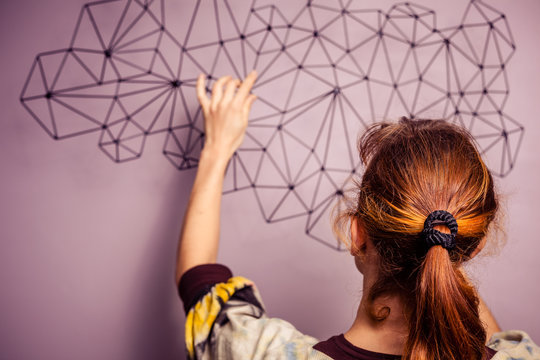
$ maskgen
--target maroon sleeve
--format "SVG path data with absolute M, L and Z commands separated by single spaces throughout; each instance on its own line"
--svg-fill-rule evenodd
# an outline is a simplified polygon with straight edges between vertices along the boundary
M 217 283 L 225 282 L 232 277 L 232 271 L 227 267 L 220 264 L 202 264 L 194 267 L 185 272 L 181 277 L 178 288 L 179 295 L 183 302 L 185 312 L 187 313 L 191 307 L 213 287 Z

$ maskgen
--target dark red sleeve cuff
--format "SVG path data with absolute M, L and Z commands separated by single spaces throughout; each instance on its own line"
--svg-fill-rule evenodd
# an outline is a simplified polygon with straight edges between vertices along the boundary
M 185 312 L 187 313 L 191 307 L 211 289 L 215 284 L 225 282 L 233 276 L 231 270 L 226 266 L 219 264 L 202 264 L 194 267 L 185 272 L 181 277 L 178 288 L 179 295 L 183 302 Z

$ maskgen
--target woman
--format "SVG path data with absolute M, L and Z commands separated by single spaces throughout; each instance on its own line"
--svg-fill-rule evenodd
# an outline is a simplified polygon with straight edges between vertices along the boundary
M 532 358 L 539 357 L 540 352 L 524 332 L 499 333 L 485 346 L 489 336 L 501 330 L 460 268 L 462 264 L 476 255 L 484 246 L 489 225 L 495 217 L 498 206 L 492 178 L 468 134 L 459 128 L 442 121 L 402 119 L 399 124 L 375 124 L 359 141 L 359 152 L 366 169 L 350 207 L 335 218 L 336 233 L 347 242 L 359 271 L 363 273 L 363 295 L 356 318 L 348 332 L 321 342 L 299 332 L 287 321 L 267 318 L 260 297 L 253 283 L 242 277 L 234 277 L 227 267 L 216 264 L 219 234 L 220 202 L 224 175 L 228 161 L 241 143 L 247 127 L 249 111 L 256 96 L 249 93 L 257 77 L 254 70 L 243 82 L 226 75 L 215 82 L 210 100 L 206 95 L 202 73 L 197 80 L 197 94 L 204 114 L 206 139 L 185 217 L 180 240 L 176 279 L 186 312 L 186 344 L 189 358 L 208 359 L 256 358 L 287 359 L 508 359 L 513 357 Z

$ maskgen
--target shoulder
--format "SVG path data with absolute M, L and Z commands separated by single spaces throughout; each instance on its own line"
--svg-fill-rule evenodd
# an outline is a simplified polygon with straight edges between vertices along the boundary
M 495 333 L 488 342 L 487 346 L 497 351 L 497 352 L 492 358 L 492 360 L 522 359 L 540 360 L 540 347 L 537 346 L 526 332 L 518 330 L 511 330 L 502 332 Z
M 313 348 L 318 340 L 297 330 L 291 323 L 281 319 L 268 317 L 258 289 L 253 282 L 243 277 L 233 276 L 231 271 L 223 265 L 210 264 L 199 266 L 187 271 L 180 281 L 179 290 L 187 314 L 186 319 L 185 338 L 188 357 L 197 359 L 214 358 L 224 359 L 245 358 L 327 360 L 331 358 Z

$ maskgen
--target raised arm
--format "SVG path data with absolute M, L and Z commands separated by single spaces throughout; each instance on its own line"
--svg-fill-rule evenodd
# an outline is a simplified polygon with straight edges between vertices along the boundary
M 251 106 L 256 97 L 250 91 L 256 79 L 257 73 L 253 71 L 242 81 L 226 76 L 219 79 L 215 82 L 210 100 L 206 95 L 204 83 L 204 75 L 200 74 L 197 81 L 197 96 L 201 105 L 204 116 L 205 132 L 205 144 L 201 154 L 197 172 L 184 218 L 178 249 L 176 280 L 177 284 L 184 273 L 191 268 L 201 264 L 216 263 L 219 239 L 220 209 L 223 181 L 226 168 L 231 157 L 242 142 L 248 122 L 248 117 Z

